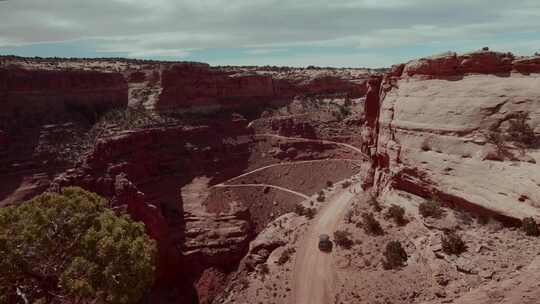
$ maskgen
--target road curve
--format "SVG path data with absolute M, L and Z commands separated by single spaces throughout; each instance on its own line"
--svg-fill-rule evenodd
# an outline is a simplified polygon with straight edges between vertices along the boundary
M 355 159 L 321 159 L 317 160 L 309 160 L 301 161 L 285 162 L 264 166 L 231 178 L 219 184 L 213 186 L 210 188 L 221 186 L 228 183 L 243 177 L 250 175 L 254 173 L 274 167 L 285 166 L 289 166 L 297 164 L 314 163 L 321 162 L 344 161 L 351 162 L 355 163 L 360 162 L 363 160 Z
M 253 136 L 258 137 L 271 137 L 281 139 L 292 140 L 296 140 L 308 142 L 314 142 L 326 144 L 331 144 L 341 146 L 347 148 L 356 152 L 362 155 L 365 160 L 369 160 L 369 156 L 364 153 L 361 149 L 351 145 L 344 143 L 334 141 L 318 139 L 310 139 L 298 137 L 288 137 L 274 134 L 270 134 L 264 133 L 266 134 L 257 134 Z
M 278 186 L 274 185 L 266 184 L 238 184 L 234 185 L 226 184 L 220 184 L 218 185 L 213 186 L 217 188 L 221 188 L 248 187 L 267 187 L 276 189 L 290 193 L 301 197 L 307 200 L 311 199 L 310 198 L 310 197 L 302 193 L 293 190 Z
M 352 193 L 353 187 L 349 189 L 345 189 L 332 196 L 325 207 L 319 212 L 300 244 L 294 267 L 293 295 L 291 304 L 328 304 L 333 303 L 334 295 L 334 278 L 335 274 L 333 270 L 332 255 L 328 253 L 321 252 L 318 248 L 319 235 L 324 233 L 333 237 L 333 233 L 336 229 L 339 222 L 351 201 L 356 194 Z M 355 186 L 356 192 L 361 186 Z

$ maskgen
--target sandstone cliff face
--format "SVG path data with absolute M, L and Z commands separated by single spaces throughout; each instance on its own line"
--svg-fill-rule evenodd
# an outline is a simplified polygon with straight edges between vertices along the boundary
M 402 72 L 389 73 L 385 78 L 380 93 L 380 105 L 378 116 L 378 129 L 375 159 L 377 166 L 374 183 L 384 198 L 390 200 L 399 199 L 400 193 L 406 192 L 427 198 L 436 197 L 449 205 L 486 212 L 492 211 L 510 219 L 519 219 L 531 215 L 540 220 L 540 164 L 540 152 L 538 142 L 540 126 L 540 77 L 538 67 L 538 57 L 514 60 L 512 55 L 483 51 L 465 55 L 450 54 L 412 61 L 405 65 Z M 529 114 L 526 123 L 536 132 L 532 141 L 524 147 L 510 138 L 501 141 L 493 140 L 508 131 L 511 124 L 522 113 Z M 401 67 L 395 67 L 393 71 L 399 71 Z
M 177 64 L 162 72 L 162 81 L 163 91 L 161 94 L 156 108 L 160 110 L 175 108 L 187 108 L 192 107 L 204 109 L 206 107 L 214 108 L 224 106 L 252 106 L 259 105 L 273 97 L 272 77 L 261 75 L 241 75 L 231 76 L 219 71 L 213 70 L 207 65 L 203 64 L 189 63 Z
M 176 109 L 194 111 L 214 111 L 221 108 L 252 108 L 263 105 L 289 103 L 296 96 L 307 96 L 337 94 L 355 98 L 364 96 L 367 88 L 366 79 L 359 79 L 351 80 L 339 75 L 306 76 L 290 75 L 286 77 L 269 72 L 255 71 L 246 71 L 239 69 L 229 71 L 212 68 L 206 64 L 192 63 L 183 63 L 170 66 L 162 72 L 162 84 L 163 90 L 156 105 L 156 109 L 163 111 Z

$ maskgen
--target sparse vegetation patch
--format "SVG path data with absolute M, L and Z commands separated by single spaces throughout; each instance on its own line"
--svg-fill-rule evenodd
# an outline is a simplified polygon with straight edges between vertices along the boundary
M 346 249 L 350 249 L 353 245 L 355 243 L 351 240 L 352 236 L 350 232 L 345 230 L 339 230 L 334 232 L 334 239 L 337 245 L 341 247 Z
M 368 212 L 370 213 L 366 213 L 362 214 L 362 218 L 363 220 L 361 224 L 362 227 L 366 233 L 366 234 L 373 235 L 381 235 L 383 234 L 383 230 L 380 224 L 375 218 L 373 214 L 374 213 Z
M 522 228 L 526 235 L 531 236 L 539 236 L 540 234 L 536 221 L 531 217 L 527 217 L 529 218 L 524 218 L 522 221 Z
M 453 254 L 457 255 L 465 251 L 466 249 L 466 245 L 462 238 L 457 234 L 454 232 L 447 232 L 441 237 L 442 247 L 444 252 L 448 254 Z
M 399 241 L 390 241 L 386 246 L 384 253 L 383 267 L 386 269 L 395 269 L 403 266 L 407 259 L 407 254 Z
M 387 211 L 386 210 L 385 217 L 387 219 L 393 219 L 396 224 L 401 226 L 402 225 L 406 224 L 405 213 L 405 212 L 404 208 L 394 204 L 393 203 Z
M 441 217 L 443 213 L 439 202 L 434 200 L 430 200 L 428 201 L 422 202 L 419 206 L 419 211 L 421 215 L 425 218 L 430 217 L 436 218 L 440 218 Z

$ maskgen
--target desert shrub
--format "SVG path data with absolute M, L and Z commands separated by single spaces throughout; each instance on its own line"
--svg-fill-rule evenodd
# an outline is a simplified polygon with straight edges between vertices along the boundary
M 447 232 L 441 237 L 442 247 L 443 251 L 448 254 L 459 254 L 465 251 L 466 247 L 465 243 L 459 235 L 454 232 Z
M 352 183 L 350 181 L 346 181 L 342 183 L 342 188 L 345 188 L 343 189 L 350 187 Z
M 442 216 L 442 210 L 439 202 L 434 200 L 428 200 L 430 201 L 425 201 L 420 204 L 419 206 L 419 210 L 420 214 L 424 217 L 429 217 L 438 218 Z
M 320 191 L 318 194 L 316 201 L 317 200 L 319 202 L 324 202 L 326 199 L 325 195 L 323 191 Z
M 331 181 L 327 181 L 326 184 L 327 187 L 329 188 L 333 187 L 333 182 Z
M 291 258 L 292 254 L 293 254 L 296 252 L 294 248 L 289 248 L 285 250 L 284 250 L 276 262 L 276 264 L 281 265 L 279 266 L 283 265 L 288 262 Z
M 269 274 L 270 272 L 268 265 L 265 263 L 261 264 L 261 265 L 259 269 L 260 274 L 264 276 Z
M 490 127 L 487 134 L 487 140 L 495 145 L 500 153 L 504 154 L 508 154 L 505 146 L 505 142 L 510 141 L 515 143 L 522 148 L 533 146 L 537 140 L 534 130 L 527 122 L 529 119 L 529 115 L 525 113 L 514 114 L 510 120 L 508 120 L 509 126 L 506 133 L 502 131 L 499 124 L 495 124 Z
M 509 120 L 510 125 L 508 131 L 508 139 L 520 144 L 524 146 L 524 147 L 528 147 L 534 144 L 535 140 L 535 133 L 533 129 L 527 122 L 529 118 L 528 114 L 524 113 L 518 113 L 514 119 Z
M 373 235 L 381 235 L 383 234 L 383 230 L 381 226 L 377 220 L 374 217 L 373 213 L 365 213 L 361 215 L 363 220 L 362 222 L 362 226 L 366 234 Z
M 297 214 L 301 216 L 305 216 L 309 219 L 311 219 L 315 216 L 316 212 L 314 208 L 307 208 L 305 207 L 301 204 L 296 204 L 295 207 L 294 212 Z
M 406 222 L 404 215 L 405 215 L 405 211 L 404 208 L 394 204 L 393 203 L 387 211 L 386 210 L 385 217 L 387 219 L 393 219 L 396 224 L 399 225 L 404 225 Z
M 535 218 L 529 217 L 528 218 L 524 218 L 522 221 L 522 228 L 528 236 L 536 236 L 540 235 L 540 232 L 538 228 L 537 224 L 534 219 Z
M 0 302 L 22 302 L 23 297 L 32 303 L 38 302 L 117 303 L 136 303 L 153 283 L 155 267 L 156 244 L 146 234 L 143 224 L 134 222 L 126 215 L 118 216 L 105 207 L 105 200 L 97 195 L 78 188 L 66 188 L 60 193 L 44 193 L 25 203 L 0 209 Z
M 296 204 L 295 207 L 294 212 L 298 215 L 302 216 L 304 215 L 306 211 L 306 206 L 305 208 L 302 204 L 298 203 L 300 204 Z
M 313 208 L 307 208 L 306 211 L 305 215 L 308 219 L 312 219 L 314 218 L 316 214 L 316 210 Z
M 386 246 L 384 253 L 385 258 L 383 262 L 383 267 L 386 269 L 393 269 L 397 268 L 402 267 L 407 260 L 407 254 L 399 241 L 390 241 Z
M 429 139 L 426 138 L 421 144 L 421 147 L 422 151 L 430 151 L 431 149 L 431 148 L 430 144 Z
M 354 243 L 351 238 L 352 237 L 350 232 L 343 230 L 339 230 L 334 232 L 334 240 L 337 245 L 341 247 L 346 249 L 350 249 L 353 245 Z
M 372 207 L 375 212 L 379 212 L 383 209 L 382 208 L 378 200 L 375 196 L 371 195 L 369 199 L 368 200 L 368 204 Z

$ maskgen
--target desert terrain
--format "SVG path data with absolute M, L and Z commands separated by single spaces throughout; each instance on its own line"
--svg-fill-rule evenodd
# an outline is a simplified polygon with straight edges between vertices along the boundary
M 157 279 L 146 300 L 151 303 L 424 303 L 538 303 L 540 296 L 540 242 L 534 232 L 540 216 L 540 56 L 520 57 L 485 49 L 467 54 L 447 53 L 399 64 L 387 69 L 356 69 L 264 67 L 216 67 L 196 62 L 166 62 L 122 59 L 69 59 L 0 57 L 0 206 L 17 205 L 44 191 L 56 191 L 69 186 L 79 186 L 109 199 L 111 208 L 145 224 L 147 234 L 158 243 Z M 320 234 L 329 234 L 333 248 L 326 252 L 318 247 Z M 532 219 L 534 228 L 523 224 Z

